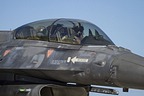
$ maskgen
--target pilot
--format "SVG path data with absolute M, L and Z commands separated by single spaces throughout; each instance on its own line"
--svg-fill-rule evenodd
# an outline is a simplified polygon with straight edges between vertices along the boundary
M 43 26 L 38 26 L 36 30 L 36 34 L 35 39 L 36 37 L 38 41 L 39 40 L 46 41 L 47 39 L 47 34 L 46 36 L 47 32 L 47 29 Z
M 80 44 L 83 37 L 83 33 L 84 27 L 80 24 L 82 23 L 78 23 L 78 26 L 76 26 L 72 29 L 75 31 L 75 35 L 74 38 L 78 44 Z

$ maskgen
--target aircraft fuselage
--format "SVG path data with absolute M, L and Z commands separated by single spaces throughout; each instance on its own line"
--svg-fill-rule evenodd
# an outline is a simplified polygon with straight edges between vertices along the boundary
M 122 77 L 122 70 L 125 70 L 125 65 L 128 66 L 128 64 L 118 64 L 121 62 L 125 62 L 125 60 L 120 61 L 117 65 L 117 62 L 120 57 L 126 54 L 130 54 L 131 55 L 130 59 L 131 57 L 132 59 L 133 55 L 129 50 L 122 48 L 114 46 L 86 46 L 74 45 L 55 43 L 47 42 L 43 41 L 23 40 L 14 40 L 9 43 L 3 45 L 3 49 L 1 51 L 0 66 L 1 70 L 0 70 L 2 75 L 3 72 L 7 73 L 11 73 L 13 80 L 14 80 L 15 75 L 20 75 L 38 78 L 48 80 L 55 80 L 70 83 L 76 83 L 86 85 L 88 85 L 95 84 L 93 85 L 120 86 L 116 84 L 122 83 L 129 80 L 129 79 L 123 81 L 119 83 L 119 79 L 121 80 L 127 78 L 124 74 Z M 132 69 L 135 65 L 131 65 Z M 134 70 L 130 70 L 131 74 Z M 135 84 L 135 82 L 133 79 L 133 84 Z M 135 87 L 135 85 L 133 86 L 130 85 L 131 87 Z M 129 72 L 129 69 L 127 69 L 127 72 Z M 140 88 L 139 86 L 143 86 L 142 84 L 138 86 Z M 128 76 L 128 78 L 132 77 Z
M 80 94 L 76 88 L 66 86 L 73 82 L 77 88 L 78 86 L 81 91 L 82 89 L 85 94 L 81 96 L 88 96 L 87 92 L 94 91 L 98 93 L 113 94 L 118 94 L 115 90 L 104 88 L 91 88 L 90 85 L 96 85 L 118 87 L 123 87 L 124 91 L 128 91 L 128 88 L 144 89 L 144 58 L 131 52 L 131 51 L 125 48 L 121 47 L 117 47 L 108 37 L 104 32 L 95 25 L 89 22 L 81 20 L 75 19 L 51 19 L 47 20 L 43 20 L 30 23 L 17 28 L 11 33 L 9 35 L 8 41 L 4 42 L 5 40 L 4 36 L 1 35 L 0 43 L 0 85 L 3 85 L 0 90 L 7 89 L 9 92 L 8 88 L 12 89 L 16 89 L 22 87 L 26 88 L 30 86 L 34 90 L 38 90 L 40 93 L 42 89 L 50 91 L 46 95 L 51 94 L 50 96 L 63 96 L 68 88 L 76 94 Z M 52 89 L 54 94 L 61 91 L 61 87 L 63 87 L 63 92 L 58 95 L 52 95 Z M 36 95 L 39 96 L 45 96 L 45 94 L 42 92 L 44 95 Z M 41 83 L 42 88 L 38 87 Z M 55 86 L 59 86 L 56 90 Z M 51 85 L 46 85 L 44 84 L 53 84 Z M 36 96 L 34 95 L 27 95 L 30 96 Z M 30 89 L 25 89 L 26 91 Z M 18 91 L 23 91 L 22 89 Z M 6 34 L 4 33 L 0 33 L 1 34 Z M 27 86 L 24 84 L 28 84 Z

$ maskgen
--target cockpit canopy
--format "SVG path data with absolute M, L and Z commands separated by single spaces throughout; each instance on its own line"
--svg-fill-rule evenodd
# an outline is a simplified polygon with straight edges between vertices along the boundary
M 22 26 L 16 29 L 15 30 L 14 38 L 17 39 L 37 40 L 52 42 L 62 43 L 73 44 L 90 45 L 114 45 L 114 44 L 102 30 L 95 25 L 86 21 L 75 19 L 49 19 L 47 20 L 43 20 L 30 23 Z

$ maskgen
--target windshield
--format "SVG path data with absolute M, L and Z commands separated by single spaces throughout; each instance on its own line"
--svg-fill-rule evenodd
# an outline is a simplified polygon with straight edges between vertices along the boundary
M 15 30 L 15 39 L 21 39 L 34 40 L 38 40 L 52 42 L 62 43 L 73 44 L 90 45 L 114 45 L 114 44 L 102 30 L 95 25 L 86 21 L 74 19 L 51 19 L 47 20 L 44 20 L 31 23 L 24 25 L 20 27 Z

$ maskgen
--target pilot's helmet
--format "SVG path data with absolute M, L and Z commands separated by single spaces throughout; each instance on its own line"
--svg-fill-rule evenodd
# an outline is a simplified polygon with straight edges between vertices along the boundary
M 78 37 L 82 37 L 84 28 L 81 24 L 81 23 L 78 22 L 77 26 L 75 26 L 74 30 L 76 33 L 77 38 Z

